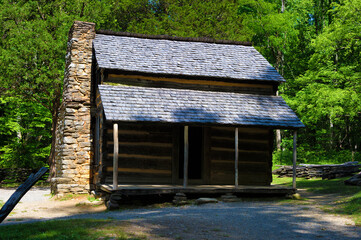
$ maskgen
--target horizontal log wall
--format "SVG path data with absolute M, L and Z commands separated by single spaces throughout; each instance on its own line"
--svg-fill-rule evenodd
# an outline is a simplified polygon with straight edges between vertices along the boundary
M 119 155 L 118 178 L 119 184 L 134 183 L 172 183 L 172 161 L 173 139 L 172 135 L 173 127 L 162 125 L 150 125 L 123 123 L 118 123 L 119 151 Z M 106 137 L 106 150 L 104 154 L 103 171 L 107 173 L 104 182 L 108 184 L 112 183 L 113 161 L 113 132 L 111 124 L 107 124 L 107 129 L 105 133 Z
M 239 141 L 238 145 L 239 153 L 239 161 L 238 165 L 239 183 L 241 185 L 269 185 L 271 181 L 271 167 L 272 158 L 271 151 L 272 145 L 270 141 L 272 140 L 272 131 L 267 129 L 255 128 L 239 128 Z M 210 127 L 210 144 L 209 148 L 210 168 L 210 184 L 234 184 L 235 168 L 235 152 L 234 145 L 235 137 L 234 128 L 224 127 Z
M 117 83 L 122 84 L 135 86 L 152 87 L 162 87 L 182 89 L 205 90 L 210 91 L 233 92 L 250 94 L 269 95 L 274 95 L 273 85 L 269 84 L 254 84 L 231 82 L 220 81 L 200 80 L 180 79 L 172 78 L 150 77 L 140 76 L 124 75 L 116 74 L 109 74 L 105 82 Z

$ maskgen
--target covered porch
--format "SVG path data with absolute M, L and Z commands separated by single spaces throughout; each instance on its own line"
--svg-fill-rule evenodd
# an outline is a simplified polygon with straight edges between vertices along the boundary
M 107 173 L 107 178 L 96 182 L 100 190 L 109 193 L 120 193 L 126 195 L 137 195 L 190 193 L 221 194 L 227 193 L 246 194 L 289 194 L 294 192 L 296 188 L 295 174 L 292 188 L 270 185 L 272 178 L 271 172 L 272 166 L 273 130 L 279 128 L 294 129 L 294 152 L 293 161 L 296 165 L 296 148 L 297 128 L 304 126 L 297 117 L 280 97 L 272 96 L 253 96 L 244 94 L 197 91 L 192 90 L 113 86 L 99 85 L 99 112 L 105 114 L 103 129 L 95 132 L 108 132 L 107 144 L 98 147 L 95 154 L 99 154 L 99 149 L 104 149 L 103 156 L 113 157 L 111 165 L 103 163 L 102 171 Z M 130 124 L 132 128 L 123 128 Z M 101 142 L 98 134 L 97 140 Z
M 274 196 L 283 196 L 295 193 L 295 188 L 290 187 L 286 187 L 278 185 L 262 186 L 253 186 L 239 185 L 236 187 L 233 185 L 192 185 L 185 187 L 181 185 L 168 185 L 164 184 L 160 185 L 150 185 L 130 184 L 126 184 L 118 185 L 116 189 L 112 184 L 101 184 L 101 190 L 110 194 L 115 193 L 120 193 L 121 195 L 130 196 L 154 195 L 182 193 L 187 194 L 221 195 L 230 193 L 233 194 L 251 195 Z

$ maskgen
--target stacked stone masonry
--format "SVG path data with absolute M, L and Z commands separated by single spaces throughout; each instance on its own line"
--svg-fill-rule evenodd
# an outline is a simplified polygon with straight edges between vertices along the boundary
M 67 48 L 66 63 L 64 78 L 63 97 L 63 102 L 59 110 L 59 118 L 57 132 L 55 162 L 56 160 L 56 176 L 52 180 L 52 192 L 58 195 L 62 195 L 66 193 L 85 193 L 89 190 L 90 166 L 93 154 L 91 126 L 91 101 L 90 97 L 91 88 L 92 42 L 95 37 L 95 24 L 75 21 L 70 31 Z

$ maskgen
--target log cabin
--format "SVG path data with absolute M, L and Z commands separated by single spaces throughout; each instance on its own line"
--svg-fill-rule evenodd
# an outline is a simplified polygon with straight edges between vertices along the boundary
M 106 193 L 141 194 L 212 192 L 242 192 L 283 191 L 272 185 L 272 155 L 275 129 L 292 129 L 296 141 L 296 130 L 304 126 L 280 95 L 276 96 L 279 84 L 286 81 L 250 43 L 220 40 L 158 36 L 95 30 L 95 24 L 75 21 L 69 33 L 63 93 L 63 101 L 59 110 L 56 144 L 56 176 L 52 181 L 52 191 L 57 194 L 86 192 L 94 190 Z M 294 150 L 294 164 L 297 157 Z

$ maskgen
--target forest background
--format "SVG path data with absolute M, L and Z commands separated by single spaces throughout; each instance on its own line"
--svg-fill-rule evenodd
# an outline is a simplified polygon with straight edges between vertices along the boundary
M 162 0 L 39 0 L 0 0 L 0 168 L 17 167 L 35 168 L 51 164 L 54 157 L 52 142 L 62 90 L 68 32 L 74 20 L 96 22 L 96 28 L 147 34 L 162 34 L 184 37 L 206 37 L 216 39 L 251 41 L 256 48 L 279 72 L 287 81 L 280 86 L 279 92 L 307 127 L 299 131 L 298 148 L 298 163 L 338 163 L 350 161 L 361 161 L 360 147 L 361 141 L 361 0 Z M 274 163 L 279 164 L 291 163 L 292 139 L 291 132 L 281 130 L 282 143 L 275 144 Z

